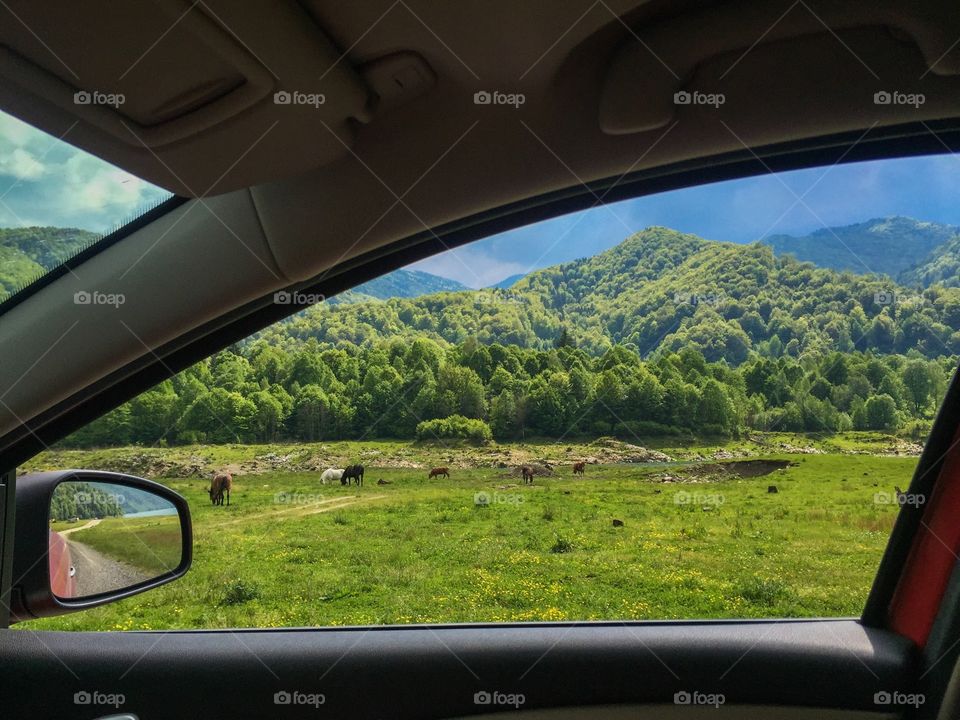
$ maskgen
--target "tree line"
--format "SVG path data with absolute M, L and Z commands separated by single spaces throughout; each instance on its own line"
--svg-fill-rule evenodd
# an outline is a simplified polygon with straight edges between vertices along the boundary
M 102 446 L 391 438 L 428 440 L 462 437 L 478 442 L 534 437 L 561 439 L 589 435 L 651 436 L 672 434 L 736 436 L 751 430 L 825 432 L 856 430 L 902 431 L 920 438 L 927 430 L 955 363 L 955 358 L 925 358 L 920 352 L 880 355 L 869 351 L 833 352 L 816 355 L 767 357 L 754 352 L 737 367 L 723 360 L 709 361 L 702 350 L 691 347 L 643 358 L 633 349 L 618 344 L 597 355 L 578 347 L 565 329 L 550 348 L 540 349 L 495 343 L 488 345 L 471 338 L 454 345 L 426 338 L 394 338 L 361 345 L 345 342 L 324 345 L 312 339 L 289 348 L 260 339 L 219 352 L 117 408 L 64 440 L 65 446 Z

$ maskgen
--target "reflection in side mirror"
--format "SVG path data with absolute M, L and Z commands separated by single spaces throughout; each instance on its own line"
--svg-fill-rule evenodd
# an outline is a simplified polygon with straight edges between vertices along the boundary
M 60 599 L 84 598 L 113 592 L 144 583 L 175 571 L 182 563 L 183 540 L 179 512 L 170 500 L 143 489 L 108 482 L 67 480 L 56 486 L 50 500 L 49 564 L 51 592 Z

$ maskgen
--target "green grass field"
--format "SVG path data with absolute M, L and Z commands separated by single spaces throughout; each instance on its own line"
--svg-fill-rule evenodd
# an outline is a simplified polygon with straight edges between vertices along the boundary
M 908 486 L 917 458 L 866 454 L 801 454 L 761 453 L 755 455 L 793 463 L 768 475 L 742 478 L 698 465 L 590 464 L 584 479 L 573 478 L 568 465 L 526 487 L 503 468 L 452 469 L 452 478 L 428 480 L 426 470 L 383 467 L 369 461 L 364 487 L 319 484 L 319 473 L 278 471 L 236 476 L 230 507 L 211 507 L 203 478 L 158 478 L 188 498 L 194 518 L 195 552 L 193 569 L 181 580 L 125 601 L 85 612 L 19 625 L 36 629 L 139 629 L 308 626 L 429 622 L 849 616 L 860 613 L 899 507 L 875 501 L 875 495 Z

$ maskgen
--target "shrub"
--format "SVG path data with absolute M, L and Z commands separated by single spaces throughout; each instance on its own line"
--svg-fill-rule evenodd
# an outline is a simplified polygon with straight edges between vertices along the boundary
M 260 597 L 260 588 L 254 584 L 246 582 L 242 580 L 238 580 L 228 585 L 223 600 L 223 605 L 236 605 L 245 603 Z
M 562 554 L 571 552 L 573 550 L 573 546 L 572 542 L 562 537 L 558 536 L 550 551 L 555 554 Z
M 462 439 L 478 444 L 489 443 L 492 439 L 492 433 L 488 424 L 482 420 L 469 418 L 459 415 L 453 415 L 449 417 L 423 421 L 418 424 L 416 430 L 416 436 L 418 440 L 449 439 Z

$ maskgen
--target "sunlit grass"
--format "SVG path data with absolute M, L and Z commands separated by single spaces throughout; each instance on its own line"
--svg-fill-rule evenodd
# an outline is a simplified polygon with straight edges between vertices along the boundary
M 860 614 L 898 507 L 874 502 L 874 494 L 908 486 L 917 458 L 832 455 L 769 455 L 797 463 L 764 477 L 719 479 L 669 467 L 670 474 L 699 482 L 663 483 L 664 468 L 639 465 L 588 466 L 585 478 L 575 479 L 565 471 L 523 487 L 503 469 L 454 470 L 450 480 L 429 480 L 421 469 L 368 468 L 365 487 L 320 484 L 318 473 L 269 473 L 236 477 L 230 507 L 212 507 L 206 493 L 207 481 L 199 478 L 162 480 L 188 498 L 194 518 L 195 564 L 184 579 L 135 598 L 82 613 L 24 624 L 32 628 L 103 629 L 306 626 L 428 622 L 846 616 Z

